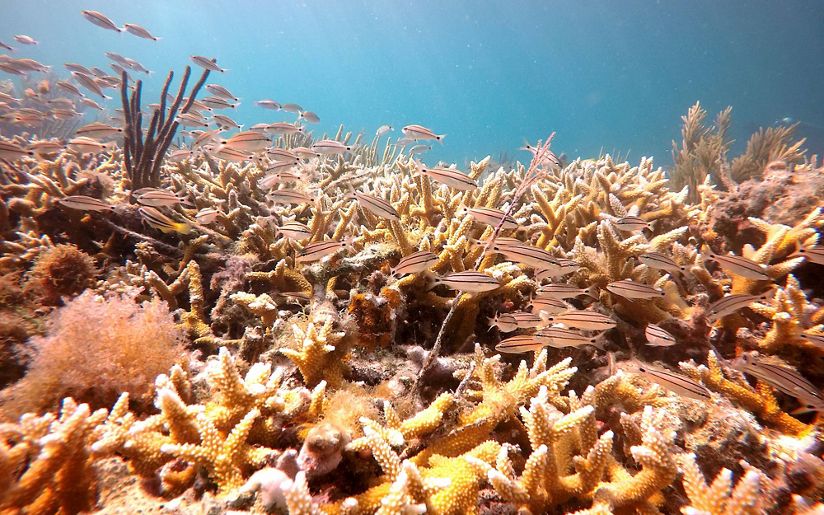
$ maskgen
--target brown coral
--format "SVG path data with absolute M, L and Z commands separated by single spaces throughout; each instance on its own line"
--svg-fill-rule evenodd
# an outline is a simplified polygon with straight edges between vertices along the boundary
M 28 275 L 28 288 L 42 296 L 44 303 L 53 304 L 59 303 L 61 298 L 77 295 L 93 284 L 97 273 L 94 261 L 89 255 L 70 244 L 60 244 L 47 249 L 38 256 Z

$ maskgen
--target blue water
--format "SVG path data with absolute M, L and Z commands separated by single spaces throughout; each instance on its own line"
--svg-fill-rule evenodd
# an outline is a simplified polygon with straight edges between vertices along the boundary
M 146 102 L 154 102 L 166 72 L 171 68 L 180 73 L 192 54 L 214 56 L 229 72 L 211 76 L 243 99 L 233 118 L 244 124 L 294 119 L 294 115 L 263 110 L 253 103 L 262 98 L 298 103 L 322 117 L 314 132 L 334 131 L 339 123 L 370 135 L 385 122 L 398 129 L 405 124 L 420 123 L 448 136 L 442 145 L 436 144 L 426 159 L 459 162 L 504 153 L 525 158 L 517 149 L 526 140 L 535 140 L 557 130 L 554 149 L 570 156 L 590 156 L 603 151 L 655 156 L 661 164 L 670 161 L 671 140 L 678 136 L 681 115 L 698 99 L 712 114 L 727 105 L 734 106 L 732 135 L 741 146 L 751 131 L 787 116 L 799 121 L 813 151 L 824 152 L 824 1 L 795 1 L 543 1 L 319 1 L 315 2 L 101 1 L 4 1 L 0 5 L 0 40 L 10 43 L 14 34 L 26 33 L 41 41 L 37 47 L 22 47 L 14 55 L 32 57 L 61 70 L 63 61 L 103 67 L 109 63 L 102 53 L 109 50 L 136 59 L 155 72 L 147 85 Z M 101 29 L 82 18 L 81 9 L 98 9 L 119 24 L 131 22 L 144 25 L 163 40 L 154 42 Z

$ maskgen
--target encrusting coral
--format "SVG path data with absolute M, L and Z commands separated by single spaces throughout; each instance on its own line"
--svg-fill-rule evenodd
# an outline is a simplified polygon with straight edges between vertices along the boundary
M 789 413 L 799 405 L 821 412 L 813 391 L 803 403 L 729 367 L 728 360 L 756 350 L 798 380 L 820 383 L 824 311 L 815 277 L 823 219 L 820 195 L 799 195 L 789 214 L 764 207 L 766 194 L 818 184 L 822 169 L 792 136 L 792 128 L 769 128 L 754 134 L 742 156 L 729 158 L 731 110 L 721 111 L 710 128 L 698 103 L 685 115 L 681 142 L 673 145 L 674 169 L 669 173 L 646 157 L 631 165 L 606 155 L 564 163 L 549 150 L 553 136 L 531 147 L 532 161 L 498 167 L 487 157 L 462 170 L 442 163 L 431 168 L 399 142 L 339 130 L 332 135 L 239 133 L 266 146 L 233 149 L 233 135 L 181 133 L 181 148 L 169 153 L 181 114 L 193 116 L 207 71 L 185 100 L 189 71 L 176 97 L 153 108 L 146 135 L 141 134 L 140 91 L 125 74 L 118 83 L 127 113 L 124 143 L 86 154 L 58 145 L 48 159 L 26 154 L 0 162 L 0 286 L 8 284 L 0 306 L 0 357 L 26 375 L 1 393 L 6 424 L 0 425 L 0 511 L 41 513 L 104 510 L 108 486 L 101 463 L 118 464 L 150 510 L 263 512 L 302 514 L 627 513 L 748 513 L 817 510 L 816 444 L 821 413 Z M 30 143 L 21 134 L 5 141 L 22 148 Z M 715 316 L 718 304 L 741 302 Z M 323 155 L 324 145 L 345 150 Z

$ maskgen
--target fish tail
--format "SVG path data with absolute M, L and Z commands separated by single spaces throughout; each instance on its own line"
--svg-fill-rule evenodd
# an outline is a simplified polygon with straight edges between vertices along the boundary
M 440 134 L 442 135 L 437 135 L 435 136 L 437 141 L 441 141 L 448 135 L 446 134 Z
M 174 227 L 174 231 L 179 233 L 182 234 L 188 234 L 190 233 L 192 229 L 191 225 L 188 224 L 183 222 L 177 222 L 172 226 Z
M 596 300 L 600 299 L 599 298 L 596 285 L 593 285 L 589 287 L 584 291 L 584 294 L 589 296 Z

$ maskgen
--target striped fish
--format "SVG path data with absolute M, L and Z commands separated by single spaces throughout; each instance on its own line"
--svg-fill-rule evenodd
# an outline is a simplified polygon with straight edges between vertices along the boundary
M 442 141 L 446 134 L 438 135 L 436 134 L 430 129 L 420 125 L 413 124 L 403 127 L 402 130 L 403 134 L 416 140 L 433 139 L 438 141 Z
M 564 284 L 550 284 L 539 287 L 536 293 L 536 298 L 544 298 L 560 300 L 576 297 L 582 295 L 587 295 L 596 299 L 598 298 L 596 286 L 591 286 L 587 288 L 579 288 L 572 285 Z
M 395 266 L 391 268 L 391 276 L 398 277 L 405 274 L 421 273 L 427 270 L 439 260 L 438 256 L 431 252 L 425 251 L 418 251 L 402 258 Z
M 618 281 L 607 284 L 606 289 L 612 293 L 628 299 L 649 299 L 666 296 L 665 292 L 652 286 L 627 279 Z
M 518 329 L 532 329 L 543 325 L 547 325 L 546 321 L 537 314 L 522 311 L 520 312 L 513 312 L 508 314 L 515 322 Z
M 494 278 L 481 272 L 474 270 L 467 270 L 462 272 L 458 272 L 435 278 L 433 287 L 439 285 L 444 285 L 454 290 L 476 293 L 491 291 L 500 287 L 500 283 Z
M 418 162 L 418 169 L 420 173 L 427 176 L 431 179 L 446 185 L 454 189 L 461 191 L 468 191 L 477 189 L 477 183 L 465 174 L 453 168 L 437 167 L 427 167 Z
M 288 182 L 297 182 L 302 180 L 301 176 L 292 172 L 286 171 L 282 171 L 280 172 L 272 173 L 258 180 L 257 184 L 260 189 L 267 190 L 271 189 L 280 184 Z M 294 165 L 289 165 L 288 168 Z
M 311 237 L 312 233 L 309 227 L 299 222 L 293 221 L 289 221 L 276 228 L 276 233 L 286 238 L 299 241 L 304 240 Z
M 66 148 L 61 142 L 55 141 L 42 140 L 40 141 L 36 141 L 29 145 L 29 149 L 34 151 L 36 154 L 43 155 L 54 154 L 60 152 Z
M 320 157 L 321 155 L 320 153 L 312 150 L 312 149 L 305 147 L 295 147 L 290 150 L 301 159 L 310 159 L 316 157 Z
M 335 253 L 346 246 L 346 243 L 332 240 L 319 242 L 311 243 L 305 247 L 297 254 L 296 261 L 297 263 L 301 263 L 317 261 Z
M 239 106 L 239 102 L 234 104 L 223 98 L 218 97 L 214 96 L 209 96 L 198 100 L 203 104 L 208 107 L 214 109 L 222 109 L 235 108 Z
M 668 332 L 657 325 L 653 324 L 648 324 L 645 330 L 645 336 L 647 341 L 647 345 L 653 347 L 669 347 L 677 344 L 675 337 Z
M 496 345 L 495 350 L 501 353 L 523 353 L 533 351 L 539 351 L 551 343 L 549 339 L 536 335 L 519 335 L 505 339 Z
M 355 197 L 362 208 L 380 217 L 390 220 L 396 221 L 400 219 L 400 215 L 394 207 L 390 203 L 383 199 L 373 195 L 360 192 L 354 192 Z
M 165 207 L 175 205 L 185 201 L 186 199 L 177 195 L 176 193 L 166 190 L 154 188 L 142 188 L 133 192 L 134 197 L 139 204 L 152 207 Z
M 327 155 L 343 154 L 344 153 L 352 150 L 352 147 L 335 140 L 324 139 L 316 142 L 311 145 L 311 150 L 317 153 Z
M 557 263 L 553 255 L 547 251 L 539 248 L 521 243 L 515 244 L 501 244 L 496 239 L 495 243 L 490 248 L 490 249 L 505 256 L 507 260 L 513 261 L 519 263 L 536 268 L 546 268 L 554 265 Z
M 304 133 L 304 127 L 294 124 L 286 122 L 276 122 L 274 123 L 268 124 L 264 130 L 265 132 L 275 134 L 287 134 Z
M 789 368 L 764 361 L 759 356 L 752 354 L 744 354 L 732 363 L 732 367 L 760 379 L 779 391 L 797 398 L 803 402 L 810 403 L 824 403 L 824 397 L 819 389 L 795 370 Z
M 611 329 L 617 325 L 616 321 L 606 315 L 594 311 L 580 310 L 572 310 L 547 317 L 547 321 L 554 323 L 560 323 L 570 327 L 584 330 L 601 331 Z
M 187 234 L 192 230 L 189 224 L 181 222 L 176 222 L 153 207 L 147 206 L 143 206 L 137 209 L 139 213 L 145 222 L 164 233 L 169 233 L 174 232 L 182 234 Z
M 267 156 L 276 161 L 298 162 L 298 157 L 296 153 L 290 150 L 276 147 L 270 148 L 266 151 Z
M 239 129 L 243 127 L 228 116 L 220 114 L 213 114 L 212 119 L 219 127 L 233 129 Z
M 77 210 L 94 211 L 113 211 L 115 207 L 100 200 L 92 197 L 81 195 L 75 195 L 73 196 L 68 196 L 58 200 L 59 204 L 68 208 Z
M 531 302 L 529 306 L 532 311 L 541 313 L 542 312 L 551 315 L 563 312 L 571 309 L 571 306 L 559 299 L 549 298 L 540 298 L 536 297 Z
M 97 153 L 109 150 L 114 147 L 114 144 L 105 144 L 90 138 L 81 136 L 72 139 L 68 141 L 68 148 L 82 154 L 91 153 Z
M 205 89 L 214 95 L 216 95 L 225 99 L 232 100 L 236 102 L 239 101 L 239 98 L 235 97 L 228 89 L 223 86 L 218 84 L 211 83 L 205 85 Z
M 204 208 L 195 213 L 195 219 L 201 224 L 207 225 L 212 223 L 216 221 L 220 213 L 217 209 L 213 208 Z
M 824 334 L 802 333 L 798 336 L 814 346 L 824 350 Z
M 258 152 L 262 151 L 271 145 L 271 142 L 267 136 L 256 131 L 245 131 L 234 134 L 226 140 L 222 141 L 222 144 L 227 147 L 244 152 Z
M 535 335 L 542 338 L 548 338 L 550 346 L 558 348 L 573 347 L 578 347 L 584 345 L 592 345 L 599 349 L 603 350 L 603 346 L 599 341 L 597 337 L 584 335 L 574 330 L 560 327 L 551 327 L 538 331 Z
M 33 157 L 36 151 L 32 150 L 26 149 L 10 141 L 0 141 L 0 158 L 12 161 L 28 156 Z
M 511 332 L 518 329 L 518 324 L 516 319 L 511 314 L 505 313 L 496 313 L 495 317 L 488 320 L 490 328 L 497 327 L 502 332 Z
M 824 246 L 820 245 L 812 245 L 804 248 L 800 248 L 789 257 L 797 257 L 801 256 L 805 257 L 807 261 L 821 265 L 824 265 Z
M 541 282 L 546 279 L 560 277 L 573 273 L 579 269 L 580 269 L 580 265 L 572 260 L 561 258 L 555 258 L 553 263 L 540 269 L 536 269 L 535 274 L 535 279 L 537 282 Z
M 280 173 L 285 171 L 290 170 L 299 164 L 299 160 L 296 159 L 292 160 L 286 160 L 276 161 L 265 168 L 266 173 Z
M 218 145 L 211 153 L 212 156 L 229 162 L 240 163 L 252 160 L 254 156 L 250 155 L 250 153 L 222 145 Z
M 683 375 L 663 369 L 640 363 L 637 366 L 639 373 L 649 380 L 681 396 L 701 401 L 707 401 L 711 400 L 711 395 L 709 390 L 701 384 Z
M 273 190 L 267 193 L 266 197 L 276 203 L 285 204 L 300 204 L 311 203 L 312 199 L 305 193 L 299 191 L 287 189 L 282 189 L 278 190 Z
M 124 132 L 122 128 L 115 127 L 103 123 L 95 122 L 82 126 L 76 130 L 76 134 L 80 136 L 84 136 L 92 138 L 103 138 L 117 136 Z
M 763 265 L 741 256 L 727 255 L 719 255 L 711 253 L 707 255 L 707 259 L 713 260 L 726 272 L 746 278 L 757 280 L 768 280 L 770 279 L 766 272 L 766 267 Z
M 655 252 L 649 252 L 638 256 L 639 261 L 650 268 L 662 270 L 675 273 L 680 272 L 685 272 L 687 268 L 679 265 L 671 258 L 661 253 Z
M 625 216 L 612 221 L 612 224 L 621 231 L 629 232 L 633 232 L 647 229 L 652 230 L 651 225 L 646 221 L 636 216 Z
M 519 227 L 519 225 L 515 219 L 508 215 L 504 218 L 504 212 L 496 209 L 479 207 L 481 208 L 468 208 L 467 211 L 476 221 L 495 227 L 504 219 L 502 229 L 515 229 Z
M 755 302 L 768 300 L 771 292 L 768 292 L 760 295 L 742 294 L 733 294 L 725 296 L 709 305 L 707 309 L 707 319 L 713 323 L 728 315 L 746 307 Z

